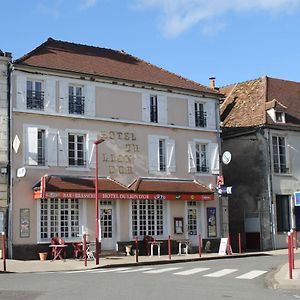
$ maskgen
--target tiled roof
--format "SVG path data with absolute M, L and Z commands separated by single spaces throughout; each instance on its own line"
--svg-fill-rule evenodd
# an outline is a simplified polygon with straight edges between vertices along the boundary
M 194 180 L 167 179 L 157 179 L 143 178 L 139 178 L 132 183 L 129 188 L 139 193 L 144 192 L 149 193 L 158 191 L 162 193 L 188 193 L 197 194 L 195 193 L 202 194 L 213 194 L 213 191 L 206 186 Z
M 300 124 L 300 83 L 267 77 L 266 76 L 257 79 L 235 84 L 220 88 L 220 91 L 225 94 L 225 99 L 221 106 L 221 118 L 224 128 L 246 128 L 260 125 L 275 124 L 267 114 L 267 110 L 275 106 L 280 107 L 280 111 L 284 110 L 286 117 L 286 125 L 296 126 Z M 281 122 L 279 126 L 285 126 Z
M 14 62 L 16 64 L 65 71 L 75 72 L 92 76 L 100 76 L 112 79 L 127 80 L 141 83 L 145 83 L 172 87 L 219 95 L 219 92 L 170 72 L 146 62 L 138 58 L 121 51 L 72 43 L 63 41 L 55 40 L 51 38 L 32 51 Z

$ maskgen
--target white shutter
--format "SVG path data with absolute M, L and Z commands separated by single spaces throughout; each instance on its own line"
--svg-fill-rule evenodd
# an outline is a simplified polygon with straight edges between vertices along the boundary
M 218 144 L 216 143 L 210 143 L 208 147 L 210 160 L 210 169 L 212 174 L 219 174 L 219 153 Z
M 188 142 L 188 169 L 189 173 L 195 173 L 196 171 L 196 153 L 195 142 Z
M 59 111 L 64 114 L 68 114 L 69 110 L 69 90 L 68 92 L 69 87 L 68 82 L 64 80 L 61 80 L 59 83 Z
M 96 166 L 96 159 L 95 146 L 94 141 L 98 140 L 97 139 L 97 133 L 95 132 L 90 132 L 88 135 L 88 163 L 90 168 L 95 168 Z
M 20 74 L 16 76 L 16 94 L 17 92 L 16 101 L 16 105 L 17 109 L 20 109 L 25 110 L 26 108 L 27 99 L 26 96 L 27 85 L 27 81 L 25 76 Z
M 47 79 L 45 82 L 45 111 L 50 113 L 54 113 L 55 112 L 56 96 L 56 81 L 53 79 Z
M 149 135 L 148 138 L 148 156 L 149 170 L 150 174 L 152 172 L 157 172 L 159 169 L 159 157 L 158 151 L 159 153 L 158 144 L 158 140 L 157 136 Z
M 195 103 L 194 99 L 188 99 L 188 113 L 189 127 L 195 127 Z
M 158 96 L 158 122 L 163 124 L 167 124 L 167 98 L 165 96 L 159 95 Z
M 26 164 L 31 165 L 38 165 L 38 128 L 34 127 L 27 127 L 27 147 L 26 160 Z
M 167 169 L 169 173 L 174 172 L 176 171 L 176 167 L 175 150 L 175 140 L 171 139 L 167 139 Z
M 207 102 L 204 107 L 205 107 L 205 111 L 207 112 L 207 127 L 210 129 L 216 129 L 216 104 L 214 100 L 211 100 Z
M 143 93 L 142 98 L 142 120 L 145 122 L 150 122 L 150 95 L 146 93 Z
M 64 131 L 59 131 L 59 135 L 58 142 L 59 140 L 58 147 L 59 151 L 58 156 L 59 166 L 63 166 L 64 167 L 68 166 L 68 133 Z
M 85 104 L 84 103 L 85 109 L 85 115 L 88 116 L 94 117 L 96 108 L 95 105 L 95 86 L 93 85 L 89 85 L 84 88 Z
M 57 145 L 58 147 L 57 140 L 57 129 L 48 128 L 46 135 L 47 137 L 47 154 L 48 166 L 57 166 Z

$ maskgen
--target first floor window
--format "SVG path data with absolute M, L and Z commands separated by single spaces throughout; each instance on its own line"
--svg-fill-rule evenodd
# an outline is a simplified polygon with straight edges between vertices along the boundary
M 166 143 L 165 139 L 160 139 L 159 142 L 159 171 L 166 171 Z
M 153 236 L 158 236 L 163 234 L 163 201 L 160 199 L 156 200 L 132 200 L 132 236 L 144 236 L 148 235 Z
M 280 232 L 286 232 L 290 230 L 290 196 L 288 195 L 276 195 L 276 206 L 277 226 L 277 231 Z
M 285 137 L 279 136 L 274 136 L 272 137 L 273 155 L 273 164 L 274 172 L 283 174 L 288 173 L 287 163 L 286 152 L 286 146 Z
M 69 166 L 85 166 L 85 135 L 81 134 L 72 134 L 70 133 L 68 137 L 68 141 L 69 161 Z
M 41 240 L 49 239 L 53 237 L 60 237 L 66 239 L 71 239 L 78 238 L 79 232 L 79 199 L 56 199 L 41 199 L 40 208 L 40 236 Z
M 196 172 L 201 173 L 205 173 L 209 171 L 208 165 L 207 154 L 207 145 L 205 144 L 196 143 Z
M 45 165 L 45 130 L 41 129 L 38 129 L 37 142 L 37 161 L 38 165 Z

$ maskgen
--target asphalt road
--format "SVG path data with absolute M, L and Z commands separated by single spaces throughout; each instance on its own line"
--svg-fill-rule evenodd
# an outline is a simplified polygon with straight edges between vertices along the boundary
M 0 300 L 7 300 L 17 299 L 28 300 L 57 299 L 70 300 L 82 299 L 121 300 L 137 299 L 150 300 L 156 299 L 160 300 L 195 299 L 211 299 L 215 300 L 224 299 L 275 300 L 300 299 L 300 291 L 283 291 L 269 289 L 265 283 L 265 276 L 279 265 L 286 262 L 286 256 L 269 256 L 227 259 L 222 259 L 207 261 L 168 264 L 162 265 L 142 266 L 93 270 L 66 272 L 14 274 L 0 274 Z

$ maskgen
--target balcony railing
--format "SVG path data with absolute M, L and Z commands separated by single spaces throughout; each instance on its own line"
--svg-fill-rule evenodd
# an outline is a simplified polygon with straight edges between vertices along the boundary
M 40 110 L 44 110 L 44 91 L 31 90 L 27 90 L 27 109 Z
M 197 168 L 196 167 L 198 173 L 209 173 L 209 167 L 205 165 L 198 165 Z
M 195 126 L 198 127 L 206 127 L 207 125 L 207 113 L 203 111 L 195 111 Z
M 84 114 L 84 109 L 85 97 L 83 96 L 77 96 L 69 95 L 69 113 L 72 114 L 80 114 L 80 115 Z

